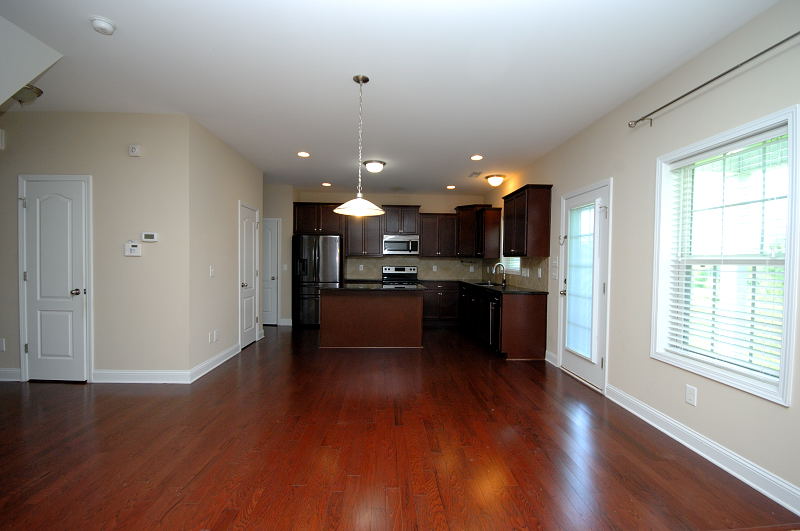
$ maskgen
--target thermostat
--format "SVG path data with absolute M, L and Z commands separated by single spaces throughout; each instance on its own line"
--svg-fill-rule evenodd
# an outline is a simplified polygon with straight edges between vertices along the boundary
M 142 243 L 143 242 L 156 242 L 159 240 L 158 233 L 154 232 L 143 232 L 141 236 Z
M 139 242 L 138 242 L 132 240 L 125 243 L 124 248 L 124 256 L 129 257 L 142 257 L 142 250 Z

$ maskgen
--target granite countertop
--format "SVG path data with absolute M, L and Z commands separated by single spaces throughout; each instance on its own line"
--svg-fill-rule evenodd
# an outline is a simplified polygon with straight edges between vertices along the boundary
M 549 292 L 513 286 L 506 286 L 505 288 L 500 285 L 489 285 L 482 283 L 478 283 L 466 281 L 460 281 L 473 286 L 504 294 L 524 294 L 547 295 L 549 294 Z
M 368 283 L 366 282 L 347 282 L 334 286 L 320 286 L 321 291 L 329 290 L 348 291 L 367 291 L 390 292 L 404 292 L 423 291 L 427 289 L 426 287 L 420 284 L 405 286 L 401 288 L 391 287 L 384 287 L 381 283 L 377 282 Z

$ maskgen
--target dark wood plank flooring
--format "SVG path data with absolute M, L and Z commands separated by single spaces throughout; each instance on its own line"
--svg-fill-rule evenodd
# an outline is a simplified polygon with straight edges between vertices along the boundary
M 4 529 L 525 529 L 712 529 L 788 525 L 799 518 L 602 397 L 543 362 L 504 362 L 447 329 L 425 331 L 425 350 L 318 350 L 316 333 L 267 328 L 267 337 L 192 385 L 89 385 L 0 383 L 0 527 Z

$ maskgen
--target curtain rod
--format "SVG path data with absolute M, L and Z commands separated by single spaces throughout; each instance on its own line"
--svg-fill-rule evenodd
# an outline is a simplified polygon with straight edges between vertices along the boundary
M 732 67 L 704 83 L 696 87 L 645 115 L 635 120 L 632 120 L 627 123 L 629 128 L 634 128 L 641 122 L 649 119 L 652 127 L 652 116 L 664 109 L 679 101 L 719 79 L 756 59 L 794 38 L 800 35 L 800 30 L 742 62 Z

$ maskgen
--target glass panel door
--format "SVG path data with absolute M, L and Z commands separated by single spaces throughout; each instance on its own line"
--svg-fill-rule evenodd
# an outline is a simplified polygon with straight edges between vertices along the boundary
M 593 333 L 593 305 L 595 242 L 595 203 L 571 207 L 568 213 L 566 267 L 566 328 L 565 347 L 574 353 L 588 359 L 593 357 L 592 341 Z

